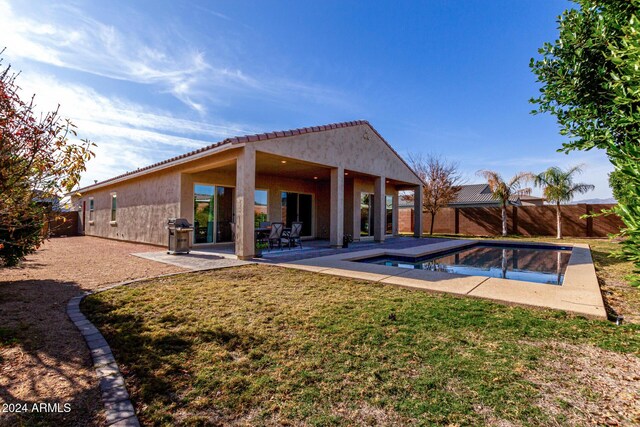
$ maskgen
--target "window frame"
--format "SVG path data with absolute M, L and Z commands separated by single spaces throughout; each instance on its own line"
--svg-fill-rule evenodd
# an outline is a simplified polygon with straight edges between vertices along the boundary
M 95 201 L 93 197 L 90 197 L 89 200 L 89 217 L 88 221 L 90 225 L 93 225 L 95 222 Z
M 117 224 L 117 192 L 114 192 L 110 193 L 110 224 L 113 225 Z
M 255 227 L 259 227 L 259 222 L 256 221 L 256 214 L 255 201 L 256 197 L 255 195 L 258 191 L 265 192 L 266 194 L 266 217 L 265 221 L 268 222 L 270 217 L 269 212 L 269 190 L 264 188 L 255 188 L 254 191 L 254 225 Z

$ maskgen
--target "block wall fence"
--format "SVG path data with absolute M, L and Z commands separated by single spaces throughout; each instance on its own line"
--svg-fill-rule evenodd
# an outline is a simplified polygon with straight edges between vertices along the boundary
M 501 209 L 497 207 L 468 207 L 466 208 L 443 208 L 436 216 L 434 226 L 434 233 L 486 236 L 501 234 Z M 618 215 L 612 215 L 581 219 L 581 215 L 599 212 L 603 209 L 609 209 L 615 205 L 607 204 L 562 205 L 563 225 L 563 235 L 567 237 L 606 237 L 610 234 L 618 233 L 624 225 Z M 556 236 L 556 214 L 555 207 L 550 205 L 543 206 L 527 206 L 521 207 L 511 206 L 507 208 L 508 233 L 529 236 Z M 412 208 L 399 208 L 399 233 L 411 233 L 414 225 L 414 213 Z M 424 232 L 428 234 L 431 224 L 431 215 L 424 212 L 423 217 Z

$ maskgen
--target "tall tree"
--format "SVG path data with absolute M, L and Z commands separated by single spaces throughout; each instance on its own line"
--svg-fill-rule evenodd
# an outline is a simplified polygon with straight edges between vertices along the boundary
M 538 187 L 542 187 L 544 195 L 548 202 L 555 203 L 556 207 L 557 233 L 557 239 L 562 239 L 562 220 L 561 203 L 567 203 L 574 199 L 576 194 L 583 194 L 594 189 L 594 185 L 582 183 L 574 183 L 574 176 L 582 172 L 581 164 L 564 170 L 558 167 L 551 167 L 534 177 L 534 184 Z
M 560 151 L 604 149 L 619 175 L 618 204 L 611 211 L 621 216 L 625 226 L 621 234 L 627 237 L 622 244 L 622 251 L 626 258 L 635 263 L 636 271 L 640 272 L 640 38 L 640 0 L 573 0 L 580 8 L 565 11 L 559 18 L 559 37 L 554 43 L 545 43 L 539 51 L 541 58 L 531 60 L 531 67 L 541 85 L 540 96 L 530 100 L 539 106 L 533 113 L 550 113 L 555 115 L 560 126 L 560 132 L 569 138 Z M 640 279 L 636 278 L 635 283 L 640 285 Z
M 507 225 L 507 206 L 513 197 L 531 194 L 531 188 L 522 186 L 533 179 L 533 175 L 529 172 L 521 172 L 517 174 L 508 181 L 504 181 L 500 174 L 494 171 L 488 170 L 481 170 L 476 173 L 487 180 L 491 192 L 494 199 L 499 201 L 501 205 L 502 223 L 502 235 L 505 236 L 508 234 Z
M 69 138 L 77 136 L 73 124 L 67 120 L 60 120 L 57 111 L 38 115 L 34 110 L 33 97 L 28 103 L 21 100 L 18 93 L 19 89 L 16 83 L 16 75 L 11 73 L 10 67 L 0 68 L 0 260 L 5 265 L 15 265 L 26 255 L 33 252 L 43 241 L 42 227 L 52 213 L 52 201 L 73 189 L 79 181 L 81 172 L 85 170 L 86 163 L 93 155 L 91 148 L 93 144 L 86 140 L 73 142 Z M 0 55 L 0 67 L 3 62 Z
M 413 153 L 409 155 L 409 163 L 412 168 L 424 183 L 423 190 L 423 209 L 431 214 L 430 235 L 433 234 L 434 225 L 436 214 L 443 208 L 455 200 L 460 190 L 460 186 L 462 178 L 458 170 L 458 164 L 447 160 L 435 154 L 431 154 L 426 157 L 418 153 Z M 413 200 L 413 196 L 408 196 L 404 198 L 408 200 Z

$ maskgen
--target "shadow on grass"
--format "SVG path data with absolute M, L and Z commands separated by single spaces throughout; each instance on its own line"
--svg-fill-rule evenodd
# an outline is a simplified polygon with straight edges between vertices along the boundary
M 223 348 L 230 354 L 248 354 L 264 340 L 250 334 L 242 334 L 220 327 L 205 329 L 188 326 L 192 319 L 172 314 L 162 314 L 160 318 L 145 322 L 154 314 L 145 311 L 131 312 L 123 312 L 120 307 L 103 300 L 98 295 L 84 300 L 82 304 L 82 311 L 99 329 L 109 344 L 124 377 L 133 402 L 139 415 L 145 422 L 143 407 L 160 405 L 171 408 L 173 412 L 186 403 L 182 400 L 185 393 L 192 385 L 195 372 L 189 372 L 189 360 L 197 351 L 197 347 L 207 343 L 213 343 Z M 172 422 L 170 418 L 162 422 Z
M 614 266 L 620 264 L 628 263 L 628 261 L 621 257 L 611 252 L 612 251 L 602 250 L 592 246 L 591 251 L 594 261 L 601 265 L 599 266 L 605 267 L 609 267 Z

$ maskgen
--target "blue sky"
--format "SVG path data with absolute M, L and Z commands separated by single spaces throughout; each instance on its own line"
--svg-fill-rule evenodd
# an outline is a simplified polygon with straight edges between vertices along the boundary
M 309 1 L 244 2 L 240 1 L 120 1 L 98 2 L 13 1 L 0 0 L 1 45 L 6 45 L 5 60 L 22 73 L 19 82 L 27 96 L 36 93 L 39 108 L 50 109 L 61 103 L 61 111 L 78 125 L 80 134 L 98 143 L 97 158 L 91 161 L 82 184 L 103 179 L 231 136 L 366 118 L 403 155 L 414 152 L 439 154 L 458 163 L 469 184 L 480 181 L 474 173 L 483 167 L 500 171 L 505 177 L 522 170 L 540 171 L 552 165 L 586 164 L 582 180 L 596 185 L 596 190 L 584 197 L 610 197 L 606 174 L 612 169 L 601 152 L 555 153 L 563 141 L 553 116 L 531 116 L 529 100 L 539 89 L 527 64 L 542 43 L 557 38 L 556 17 L 573 3 L 563 0 L 484 0 L 403 2 Z

